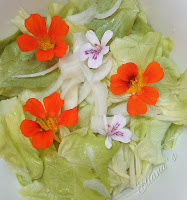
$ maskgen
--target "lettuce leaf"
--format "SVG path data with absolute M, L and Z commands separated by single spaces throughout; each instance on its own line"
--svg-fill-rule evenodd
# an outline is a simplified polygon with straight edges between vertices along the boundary
M 25 18 L 26 20 L 29 16 L 29 15 L 22 7 L 18 12 L 18 14 L 15 18 L 11 20 L 12 24 L 16 26 L 22 33 L 29 33 L 25 26 Z
M 117 63 L 118 68 L 121 64 L 129 62 L 133 62 L 138 65 L 139 70 L 140 70 L 144 71 L 150 62 L 151 63 L 158 56 L 162 56 L 158 50 L 157 52 L 161 37 L 161 34 L 156 32 L 149 32 L 143 37 L 138 36 L 133 34 L 129 36 L 127 36 L 121 39 L 117 38 L 113 41 L 110 47 L 110 49 Z
M 162 149 L 161 144 L 163 139 L 164 139 L 166 132 L 170 126 L 171 124 L 171 122 L 154 120 L 149 120 L 149 125 L 147 128 L 147 123 L 142 123 L 142 130 L 144 129 L 147 131 L 144 139 L 140 141 L 135 150 L 136 154 L 140 159 L 148 162 L 154 164 L 152 165 L 157 165 L 165 163 L 165 158 L 163 157 L 161 149 Z M 136 135 L 136 130 L 135 133 Z
M 164 78 L 160 81 L 156 83 L 152 84 L 152 86 L 158 89 L 161 96 L 166 93 L 170 92 L 176 87 L 181 76 L 181 74 L 180 74 L 177 66 L 174 62 L 169 59 L 165 57 L 160 57 L 156 59 L 155 59 L 161 66 L 164 70 Z
M 16 40 L 16 39 L 21 33 L 22 32 L 18 31 L 16 32 L 12 35 L 7 38 L 4 39 L 0 41 L 0 56 L 2 54 L 6 46 L 10 44 Z
M 0 102 L 0 157 L 4 159 L 8 163 L 11 168 L 16 174 L 20 183 L 23 185 L 26 185 L 32 182 L 32 181 L 41 177 L 43 173 L 43 161 L 39 157 L 39 152 L 33 148 L 31 143 L 29 139 L 24 136 L 23 135 L 20 130 L 20 125 L 22 121 L 25 117 L 22 109 L 22 105 L 20 103 L 16 98 L 6 100 Z
M 165 149 L 170 149 L 175 145 L 179 135 L 180 135 L 181 126 L 180 125 L 172 124 L 167 131 L 164 139 L 162 143 L 162 147 Z
M 164 115 L 170 117 L 179 118 L 182 120 L 174 122 L 175 124 L 182 125 L 187 125 L 187 69 L 183 74 L 178 82 L 176 87 L 173 87 L 173 88 L 170 92 L 165 94 L 160 98 L 159 99 L 156 105 L 159 109 L 161 109 Z
M 12 78 L 11 76 L 23 74 L 29 74 L 39 72 L 45 70 L 56 63 L 55 59 L 51 61 L 45 62 L 40 62 L 36 59 L 34 50 L 33 52 L 22 52 L 19 48 L 16 42 L 13 42 L 13 43 L 7 46 L 4 51 L 0 59 L 0 94 L 9 97 L 14 96 L 19 93 L 22 89 L 40 89 L 48 87 L 52 83 L 57 79 L 59 74 L 59 70 L 58 69 L 50 73 L 45 75 L 46 76 L 31 78 Z
M 44 172 L 42 178 L 23 188 L 20 192 L 25 197 L 34 199 L 43 200 L 49 200 L 54 199 L 59 200 L 63 199 L 70 200 L 106 200 L 110 199 L 95 190 L 97 188 L 90 189 L 84 186 L 86 181 L 93 179 L 97 179 L 103 184 L 104 188 L 110 190 L 110 184 L 107 177 L 108 177 L 107 166 L 110 160 L 113 156 L 119 149 L 119 142 L 114 142 L 112 150 L 108 150 L 104 145 L 105 137 L 97 138 L 90 130 L 87 135 L 84 136 L 80 133 L 74 134 L 64 137 L 57 154 L 55 150 L 51 148 L 42 151 L 41 156 L 44 162 Z M 95 153 L 96 161 L 97 171 L 94 170 L 90 161 L 86 153 L 86 147 L 91 145 Z
M 129 34 L 130 34 L 131 31 L 138 12 L 139 12 L 138 4 L 136 0 L 122 0 L 122 2 L 118 11 L 111 16 L 105 19 L 101 20 L 97 19 L 93 19 L 88 25 L 88 27 L 94 31 L 98 37 L 100 40 L 107 29 L 108 30 L 112 30 L 114 34 L 113 38 L 117 37 L 121 38 Z M 98 1 L 97 2 L 97 9 L 99 12 L 103 12 L 110 9 L 116 2 L 117 1 L 111 0 L 100 0 Z
M 68 0 L 68 2 L 64 3 L 49 2 L 48 9 L 48 14 L 52 17 L 56 15 L 57 15 L 63 19 L 65 19 L 67 16 L 76 14 L 81 12 L 85 10 L 92 4 L 93 4 L 93 1 L 89 0 L 80 1 L 74 0 Z
M 154 32 L 154 31 L 148 23 L 147 18 L 147 16 L 145 12 L 141 10 L 140 11 L 137 15 L 137 17 L 133 26 L 133 34 L 137 35 L 141 37 L 145 36 L 146 34 L 150 32 Z

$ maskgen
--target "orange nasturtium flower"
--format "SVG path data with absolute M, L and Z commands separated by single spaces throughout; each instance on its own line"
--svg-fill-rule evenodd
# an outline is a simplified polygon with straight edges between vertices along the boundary
M 51 24 L 48 31 L 47 30 L 47 25 L 45 19 L 38 14 L 31 14 L 31 16 L 25 20 L 25 25 L 26 29 L 33 35 L 30 35 L 26 33 L 19 36 L 18 35 L 17 42 L 19 47 L 21 51 L 25 52 L 32 51 L 36 49 L 37 49 L 36 54 L 36 58 L 40 61 L 44 61 L 51 60 L 55 56 L 60 58 L 64 56 L 68 50 L 68 46 L 65 41 L 61 40 L 61 38 L 65 37 L 67 34 L 69 30 L 69 26 L 58 16 L 54 16 L 52 19 Z
M 64 100 L 60 99 L 60 94 L 56 92 L 55 92 L 49 96 L 43 99 L 44 107 L 41 102 L 34 98 L 30 98 L 23 107 L 24 111 L 28 112 L 34 116 L 38 118 L 37 119 L 36 121 L 29 120 L 27 119 L 23 120 L 20 126 L 20 128 L 24 136 L 28 137 L 32 137 L 32 144 L 34 148 L 38 149 L 42 149 L 47 148 L 53 143 L 53 139 L 60 143 L 61 141 L 57 135 L 59 127 L 59 125 L 70 126 L 72 126 L 76 124 L 78 120 L 78 116 L 77 107 L 76 107 L 72 109 L 63 111 L 58 117 L 59 110 L 60 111 L 64 104 Z
M 149 84 L 158 82 L 159 81 L 164 77 L 164 72 L 159 63 L 155 62 L 153 62 L 149 64 L 144 72 L 138 70 L 138 68 L 136 64 L 130 62 L 122 65 L 118 68 L 117 73 L 112 76 L 110 81 L 111 85 L 110 86 L 110 90 L 113 94 L 118 95 L 125 93 L 131 94 L 127 104 L 127 109 L 128 113 L 132 116 L 136 116 L 141 114 L 145 114 L 147 111 L 147 104 L 151 105 L 155 105 L 159 97 L 159 93 L 157 89 L 151 86 L 149 86 Z

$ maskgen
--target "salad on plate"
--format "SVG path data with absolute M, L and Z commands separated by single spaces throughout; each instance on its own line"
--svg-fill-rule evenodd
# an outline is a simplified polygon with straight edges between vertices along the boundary
M 180 133 L 181 127 L 187 124 L 187 70 L 181 75 L 178 67 L 169 57 L 174 44 L 171 39 L 152 29 L 147 20 L 146 13 L 140 9 L 137 0 L 67 0 L 60 3 L 54 2 L 49 2 L 47 16 L 42 16 L 38 13 L 30 13 L 21 8 L 15 18 L 10 21 L 19 29 L 16 33 L 1 41 L 0 42 L 0 157 L 4 159 L 15 174 L 22 188 L 19 193 L 27 199 L 40 200 L 104 200 L 115 199 L 122 191 L 126 191 L 126 195 L 136 192 L 138 181 L 150 175 L 154 167 L 166 163 L 162 150 L 173 148 Z

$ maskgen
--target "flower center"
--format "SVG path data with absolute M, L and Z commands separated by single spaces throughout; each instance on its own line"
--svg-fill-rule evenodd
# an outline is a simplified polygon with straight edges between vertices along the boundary
M 56 120 L 53 118 L 49 117 L 48 119 L 45 119 L 41 121 L 37 121 L 37 122 L 41 127 L 42 129 L 46 131 L 51 130 L 54 132 L 57 132 L 58 130 L 58 126 Z
M 51 117 L 49 117 L 49 118 L 41 120 L 42 121 L 37 121 L 37 122 L 41 127 L 44 131 L 52 130 L 53 132 L 53 136 L 54 140 L 55 140 L 59 143 L 61 143 L 61 141 L 57 135 L 56 134 L 59 128 L 59 124 L 58 126 L 56 119 Z
M 129 80 L 130 87 L 128 91 L 127 92 L 127 93 L 132 94 L 136 93 L 140 93 L 142 87 L 146 85 L 144 82 L 143 77 L 143 72 L 140 71 L 138 75 L 138 76 L 131 78 L 130 82 Z
M 52 42 L 50 38 L 47 36 L 43 38 L 40 38 L 38 41 L 38 43 L 42 49 L 46 51 L 54 48 L 55 46 L 55 42 Z

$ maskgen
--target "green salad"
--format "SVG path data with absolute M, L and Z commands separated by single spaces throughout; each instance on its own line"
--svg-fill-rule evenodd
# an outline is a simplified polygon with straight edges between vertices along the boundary
M 131 189 L 136 191 L 138 181 L 150 175 L 154 167 L 166 163 L 162 150 L 172 148 L 175 144 L 182 126 L 187 124 L 187 70 L 181 75 L 178 67 L 169 57 L 174 44 L 171 39 L 152 29 L 147 20 L 146 13 L 140 9 L 137 0 L 69 0 L 62 3 L 49 2 L 47 16 L 42 16 L 36 13 L 32 14 L 22 8 L 11 22 L 19 29 L 16 33 L 0 41 L 0 157 L 4 159 L 15 174 L 22 188 L 19 193 L 27 199 L 38 200 L 107 200 L 112 199 L 123 191 Z

